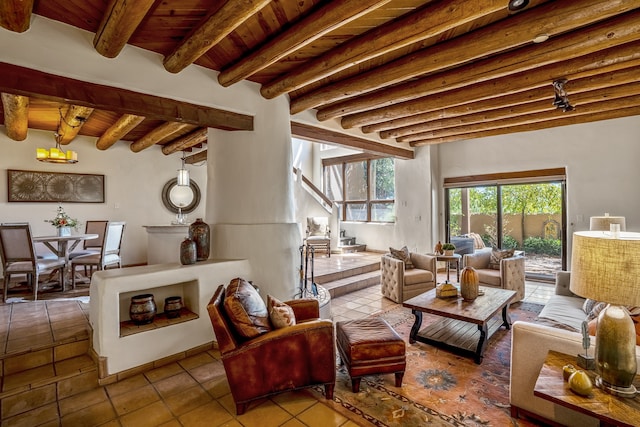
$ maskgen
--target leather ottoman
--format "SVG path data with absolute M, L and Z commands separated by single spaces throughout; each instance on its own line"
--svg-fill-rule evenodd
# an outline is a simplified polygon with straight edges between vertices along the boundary
M 346 366 L 352 381 L 352 392 L 359 392 L 361 376 L 388 373 L 395 373 L 395 387 L 401 387 L 403 377 L 406 367 L 405 342 L 387 322 L 378 318 L 367 318 L 350 321 L 341 321 L 336 323 L 336 333 L 337 347 L 341 360 Z

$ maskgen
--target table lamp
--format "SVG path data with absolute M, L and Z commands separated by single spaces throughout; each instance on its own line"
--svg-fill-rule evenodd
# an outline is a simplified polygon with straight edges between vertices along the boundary
M 579 296 L 608 303 L 605 309 L 599 314 L 597 322 L 595 359 L 596 371 L 596 385 L 609 393 L 625 397 L 635 397 L 636 390 L 632 383 L 637 372 L 635 326 L 625 306 L 640 306 L 640 233 L 621 232 L 617 239 L 598 231 L 574 232 L 571 267 L 570 290 Z

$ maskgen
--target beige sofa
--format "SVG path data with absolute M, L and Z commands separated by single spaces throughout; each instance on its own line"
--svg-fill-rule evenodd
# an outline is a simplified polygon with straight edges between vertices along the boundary
M 518 321 L 514 322 L 512 329 L 510 376 L 510 393 L 511 415 L 516 418 L 525 415 L 552 421 L 563 425 L 581 427 L 598 426 L 599 422 L 594 418 L 560 406 L 534 396 L 533 391 L 539 373 L 549 349 L 571 355 L 583 353 L 580 329 L 582 322 L 587 316 L 582 307 L 584 300 L 569 291 L 569 272 L 559 272 L 556 278 L 556 293 L 544 307 L 535 323 Z M 637 363 L 640 367 L 640 346 L 636 346 Z M 590 355 L 594 355 L 595 339 L 591 339 Z
M 430 255 L 415 253 L 410 253 L 410 258 L 414 268 L 407 270 L 403 261 L 386 254 L 381 256 L 381 282 L 382 294 L 386 297 L 397 303 L 401 303 L 408 299 L 435 288 L 437 275 L 436 264 L 436 257 Z
M 473 253 L 463 255 L 463 266 L 475 268 L 478 273 L 480 285 L 496 287 L 504 289 L 516 290 L 516 296 L 513 302 L 521 301 L 524 297 L 525 289 L 525 274 L 524 257 L 519 254 L 509 258 L 502 259 L 500 262 L 500 270 L 490 269 L 489 265 L 491 258 L 491 250 L 478 250 Z

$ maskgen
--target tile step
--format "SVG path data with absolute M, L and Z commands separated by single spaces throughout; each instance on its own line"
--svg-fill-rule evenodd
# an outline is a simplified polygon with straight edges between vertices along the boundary
M 19 395 L 23 393 L 31 393 L 38 389 L 49 386 L 52 384 L 73 384 L 75 381 L 75 377 L 88 377 L 92 379 L 95 377 L 95 383 L 91 379 L 89 387 L 98 387 L 97 374 L 97 367 L 94 361 L 87 355 L 67 359 L 61 362 L 53 363 L 22 371 L 9 375 L 2 376 L 2 390 L 0 393 L 0 401 L 9 397 Z
M 379 276 L 380 266 L 380 262 L 376 261 L 365 265 L 352 268 L 347 268 L 343 270 L 322 275 L 317 276 L 316 275 L 314 279 L 315 283 L 324 285 L 324 284 L 335 281 L 344 279 L 366 273 L 373 272 L 377 272 Z
M 331 296 L 333 298 L 347 294 L 362 289 L 379 284 L 380 282 L 380 270 L 375 270 L 328 282 L 322 284 L 327 290 Z

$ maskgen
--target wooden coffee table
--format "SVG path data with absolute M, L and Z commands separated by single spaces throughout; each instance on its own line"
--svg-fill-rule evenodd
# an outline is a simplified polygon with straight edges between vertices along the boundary
M 429 291 L 405 301 L 402 305 L 411 309 L 415 317 L 415 321 L 410 333 L 409 343 L 417 341 L 453 349 L 472 354 L 476 363 L 481 364 L 487 341 L 501 326 L 510 329 L 511 323 L 508 312 L 508 308 L 510 303 L 516 295 L 515 291 L 489 287 L 479 287 L 485 293 L 471 302 L 464 301 L 460 296 L 443 299 L 437 298 L 435 288 Z M 441 321 L 435 322 L 421 330 L 423 312 L 446 318 Z M 502 316 L 496 316 L 501 310 Z

